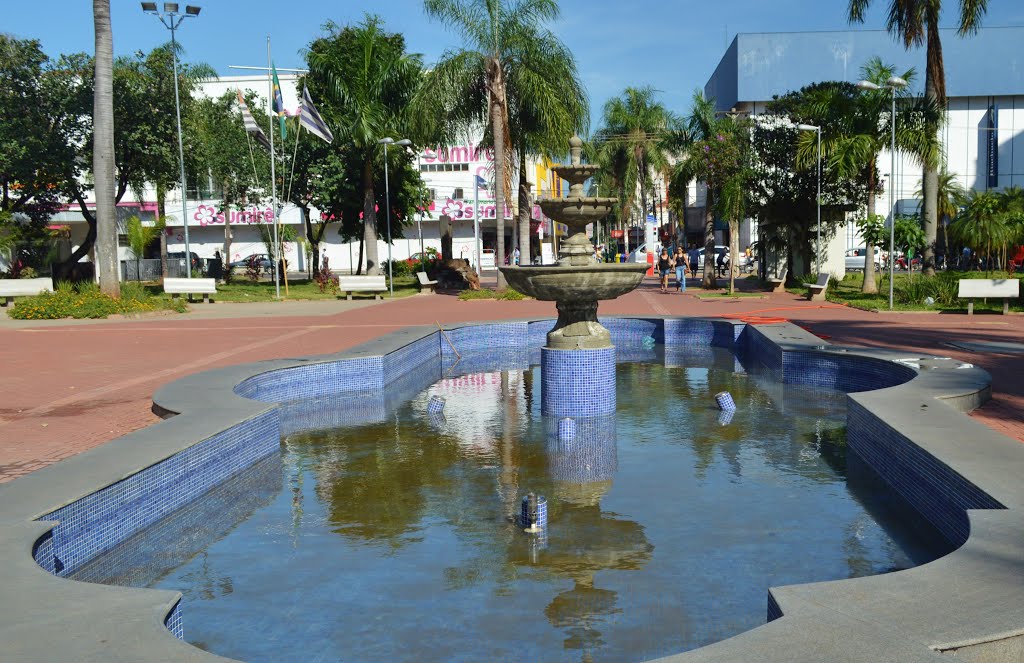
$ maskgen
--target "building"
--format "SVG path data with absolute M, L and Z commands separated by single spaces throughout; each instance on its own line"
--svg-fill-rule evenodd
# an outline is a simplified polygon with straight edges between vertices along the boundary
M 948 168 L 967 190 L 999 189 L 1024 185 L 1024 55 L 1018 45 L 1024 42 L 1024 27 L 983 28 L 976 35 L 961 39 L 954 30 L 941 30 L 948 101 L 948 108 L 940 136 Z M 910 92 L 923 95 L 926 49 L 907 50 L 886 31 L 813 32 L 738 34 L 726 51 L 703 90 L 721 112 L 764 113 L 766 104 L 775 96 L 798 90 L 812 83 L 830 80 L 858 82 L 862 66 L 875 55 L 901 72 L 913 67 L 918 74 Z M 895 214 L 914 213 L 920 204 L 914 193 L 920 189 L 921 167 L 914 160 L 896 155 L 892 190 Z M 843 274 L 843 251 L 862 245 L 852 223 L 836 237 L 827 254 L 827 270 Z M 879 171 L 888 174 L 891 169 L 888 150 L 879 156 Z M 880 214 L 889 209 L 888 191 L 876 203 Z M 695 191 L 696 206 L 703 206 L 703 191 Z M 756 239 L 756 226 L 748 223 L 747 235 Z

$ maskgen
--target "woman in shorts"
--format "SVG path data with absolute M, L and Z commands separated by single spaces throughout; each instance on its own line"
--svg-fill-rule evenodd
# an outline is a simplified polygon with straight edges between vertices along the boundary
M 669 255 L 667 248 L 663 248 L 657 265 L 661 281 L 661 293 L 668 293 L 668 280 L 670 275 L 674 268 L 675 264 Z

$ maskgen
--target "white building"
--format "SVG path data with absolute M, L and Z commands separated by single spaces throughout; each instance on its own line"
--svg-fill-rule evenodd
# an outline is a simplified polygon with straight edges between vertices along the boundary
M 948 109 L 941 135 L 948 170 L 956 176 L 967 191 L 993 189 L 1024 185 L 1024 55 L 1018 46 L 1024 42 L 1024 27 L 981 29 L 977 35 L 961 39 L 954 30 L 941 30 L 948 101 Z M 875 55 L 901 72 L 913 67 L 918 75 L 910 92 L 923 95 L 925 64 L 925 48 L 908 51 L 885 31 L 821 32 L 737 34 L 705 87 L 705 95 L 715 100 L 717 110 L 761 114 L 772 98 L 814 83 L 829 80 L 858 82 L 862 66 Z M 921 166 L 897 153 L 892 184 L 895 214 L 914 213 L 920 203 L 914 195 L 920 188 Z M 836 274 L 844 274 L 843 255 L 846 249 L 863 245 L 852 223 L 828 247 L 826 270 Z M 890 173 L 890 155 L 886 150 L 878 159 L 880 173 Z M 889 211 L 888 190 L 876 201 L 879 214 Z M 703 205 L 703 191 L 695 192 L 696 205 Z M 756 239 L 756 227 L 745 231 Z

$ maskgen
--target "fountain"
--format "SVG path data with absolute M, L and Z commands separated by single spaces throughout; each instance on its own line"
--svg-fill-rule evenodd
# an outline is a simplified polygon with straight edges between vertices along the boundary
M 568 226 L 570 236 L 560 244 L 558 265 L 503 267 L 501 271 L 512 288 L 539 300 L 556 302 L 558 318 L 542 351 L 542 410 L 544 414 L 558 416 L 590 416 L 615 412 L 615 350 L 608 330 L 599 323 L 597 313 L 598 301 L 614 299 L 635 289 L 641 282 L 648 265 L 634 263 L 604 264 L 594 257 L 594 248 L 585 231 L 587 225 L 598 221 L 612 211 L 616 198 L 583 196 L 583 183 L 600 170 L 597 165 L 580 163 L 583 142 L 577 135 L 570 138 L 571 165 L 554 167 L 551 172 L 568 181 L 570 188 L 568 198 L 540 199 L 539 204 L 547 216 Z

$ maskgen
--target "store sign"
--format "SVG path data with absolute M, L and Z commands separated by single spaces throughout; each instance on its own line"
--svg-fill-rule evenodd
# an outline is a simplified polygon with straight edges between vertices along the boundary
M 257 224 L 272 223 L 274 219 L 273 211 L 269 207 L 264 210 L 253 208 L 245 210 L 231 210 L 226 214 L 220 211 L 214 206 L 200 205 L 194 214 L 193 219 L 202 227 L 217 225 L 224 225 L 229 217 L 231 224 Z
M 442 203 L 438 202 L 430 206 L 430 211 L 439 211 L 440 215 L 445 215 L 454 220 L 472 220 L 478 217 L 485 220 L 497 218 L 496 205 L 490 201 L 481 201 L 478 207 L 474 205 L 473 201 L 468 201 L 457 199 L 448 198 Z M 534 205 L 531 214 L 532 218 L 540 218 L 542 214 L 539 205 Z M 513 219 L 512 211 L 507 204 L 504 208 L 504 219 Z
M 998 105 L 991 105 L 988 110 L 987 151 L 987 188 L 996 188 L 998 185 Z
M 422 163 L 470 163 L 484 161 L 494 162 L 494 153 L 493 148 L 480 149 L 472 145 L 460 145 L 462 146 L 439 147 L 435 149 L 425 149 L 421 155 Z

